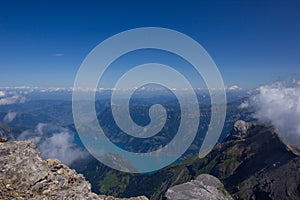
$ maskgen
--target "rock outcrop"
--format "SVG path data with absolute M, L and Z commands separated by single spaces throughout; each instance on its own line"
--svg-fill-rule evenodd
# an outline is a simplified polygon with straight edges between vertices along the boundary
M 268 127 L 245 122 L 240 120 L 235 123 L 232 133 L 221 143 L 216 145 L 207 157 L 200 161 L 197 171 L 208 173 L 219 178 L 234 198 L 239 199 L 265 199 L 298 200 L 300 196 L 300 157 L 294 153 L 296 150 L 285 144 L 277 134 L 274 127 L 270 126 Z
M 83 200 L 87 199 L 94 200 L 114 200 L 119 198 L 104 196 L 99 196 L 96 194 L 91 192 L 91 186 L 85 179 L 83 175 L 79 174 L 60 162 L 59 160 L 53 159 L 42 160 L 39 152 L 32 141 L 20 141 L 18 142 L 12 142 L 0 143 L 0 199 L 31 199 L 37 200 L 41 199 L 46 200 L 74 199 Z M 143 195 L 142 197 L 128 198 L 131 200 L 148 200 Z
M 166 193 L 166 198 L 169 200 L 184 200 L 182 199 L 197 200 L 201 199 L 210 200 L 232 200 L 232 198 L 225 189 L 222 183 L 216 177 L 206 174 L 200 174 L 196 179 L 186 183 L 174 186 L 168 189 Z
M 248 131 L 251 127 L 255 126 L 255 124 L 249 123 L 242 120 L 239 120 L 234 123 L 233 129 L 230 134 L 230 135 L 227 136 L 227 140 L 241 140 L 246 138 L 248 133 Z

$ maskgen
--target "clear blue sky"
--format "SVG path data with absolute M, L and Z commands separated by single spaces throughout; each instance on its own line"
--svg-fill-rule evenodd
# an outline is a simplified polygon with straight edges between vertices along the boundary
M 212 57 L 219 68 L 226 85 L 238 84 L 243 87 L 252 87 L 290 76 L 299 77 L 300 69 L 300 1 L 296 0 L 268 1 L 238 1 L 156 1 L 73 1 L 0 1 L 0 86 L 24 86 L 61 87 L 72 86 L 77 71 L 85 56 L 97 45 L 108 37 L 125 30 L 139 27 L 152 26 L 169 28 L 185 33 L 200 43 Z

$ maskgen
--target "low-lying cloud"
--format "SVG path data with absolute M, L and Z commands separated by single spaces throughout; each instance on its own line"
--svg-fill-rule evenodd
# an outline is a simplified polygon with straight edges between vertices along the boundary
M 12 112 L 10 111 L 4 116 L 3 121 L 3 122 L 8 123 L 9 123 L 14 120 L 17 114 L 16 112 Z
M 74 142 L 74 133 L 69 130 L 69 129 L 48 124 L 39 123 L 34 130 L 28 130 L 23 132 L 16 140 L 30 140 L 34 141 L 41 153 L 42 159 L 54 158 L 59 159 L 63 163 L 67 165 L 71 164 L 75 161 L 79 159 L 85 158 L 88 154 L 85 150 L 77 146 Z
M 7 105 L 21 103 L 25 103 L 26 99 L 26 97 L 22 95 L 15 93 L 11 94 L 10 92 L 10 94 L 3 91 L 0 91 L 0 106 L 3 105 Z
M 4 91 L 0 91 L 0 98 L 5 96 L 5 92 Z
M 275 126 L 278 133 L 280 137 L 284 139 L 288 143 L 300 147 L 300 86 L 299 81 L 294 81 L 288 84 L 280 82 L 272 84 L 273 85 L 262 86 L 258 88 L 258 93 L 251 98 L 249 102 L 245 102 L 240 105 L 240 108 L 245 108 L 249 106 L 253 106 L 255 110 L 254 117 L 265 123 L 270 122 Z

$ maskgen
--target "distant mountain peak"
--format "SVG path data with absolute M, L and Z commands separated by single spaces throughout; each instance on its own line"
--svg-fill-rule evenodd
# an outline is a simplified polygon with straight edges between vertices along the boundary
M 231 91 L 238 91 L 243 89 L 237 85 L 232 85 L 226 88 L 228 89 L 226 90 Z

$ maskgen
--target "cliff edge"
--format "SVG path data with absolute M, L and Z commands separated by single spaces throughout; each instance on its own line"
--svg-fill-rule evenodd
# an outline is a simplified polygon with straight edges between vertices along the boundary
M 85 180 L 84 176 L 71 169 L 56 159 L 41 160 L 40 154 L 35 145 L 32 141 L 17 141 L 15 142 L 8 142 L 0 143 L 0 199 L 12 199 L 57 200 L 69 199 L 92 200 L 119 200 L 121 199 L 96 194 L 91 192 L 91 184 Z M 128 198 L 131 200 L 147 200 L 147 198 L 143 196 L 139 197 Z

